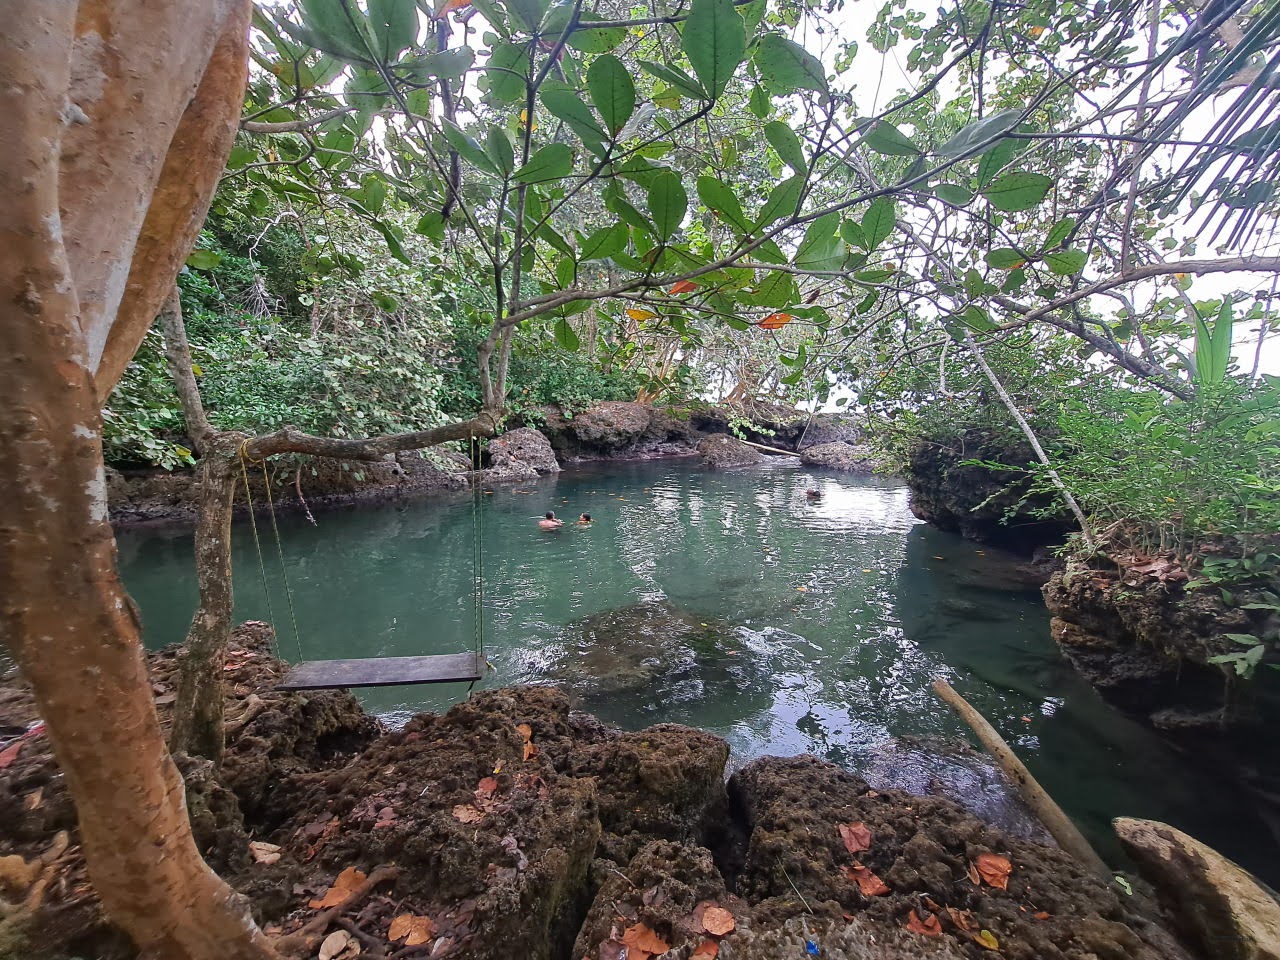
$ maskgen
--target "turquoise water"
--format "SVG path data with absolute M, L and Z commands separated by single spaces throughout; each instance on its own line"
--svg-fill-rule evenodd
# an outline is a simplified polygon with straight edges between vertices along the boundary
M 1045 788 L 1110 852 L 1109 819 L 1123 814 L 1171 821 L 1265 875 L 1276 873 L 1276 849 L 1245 799 L 1205 757 L 1186 757 L 1103 703 L 1059 656 L 1037 590 L 1017 577 L 1005 557 L 915 521 L 907 509 L 907 490 L 897 481 L 808 473 L 781 463 L 741 472 L 706 473 L 684 460 L 577 470 L 482 496 L 485 643 L 493 671 L 483 684 L 566 682 L 587 709 L 626 728 L 675 721 L 711 730 L 730 741 L 736 765 L 761 754 L 813 752 L 856 770 L 875 762 L 887 738 L 903 735 L 965 736 L 963 725 L 928 690 L 934 676 L 947 676 L 1015 747 Z M 314 527 L 297 515 L 281 516 L 285 558 L 305 659 L 432 654 L 466 650 L 475 640 L 472 597 L 473 503 L 469 493 L 402 506 L 319 513 Z M 195 602 L 190 532 L 143 529 L 119 537 L 123 575 L 142 611 L 149 646 L 182 639 Z M 420 709 L 441 710 L 467 695 L 464 684 L 361 691 L 366 706 L 395 723 Z M 249 527 L 236 527 L 237 617 L 269 618 Z M 276 558 L 268 553 L 268 577 L 283 656 L 298 659 Z M 548 508 L 570 518 L 587 510 L 597 522 L 543 533 L 535 521 Z M 814 485 L 824 492 L 816 503 L 804 495 Z

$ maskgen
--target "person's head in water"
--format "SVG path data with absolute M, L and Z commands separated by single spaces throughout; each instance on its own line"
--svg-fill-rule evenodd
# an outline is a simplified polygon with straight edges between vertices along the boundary
M 557 519 L 553 511 L 547 511 L 545 515 L 545 520 L 553 520 Z
M 582 513 L 578 519 L 578 522 L 584 524 L 588 524 L 592 522 L 592 516 L 588 513 Z

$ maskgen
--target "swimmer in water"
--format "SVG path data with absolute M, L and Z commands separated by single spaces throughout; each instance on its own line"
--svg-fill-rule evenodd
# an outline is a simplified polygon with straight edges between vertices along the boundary
M 545 531 L 558 530 L 564 523 L 556 517 L 553 511 L 547 511 L 543 519 L 538 521 L 539 528 Z
M 591 515 L 588 513 L 583 513 L 579 516 L 578 521 L 579 525 L 590 525 L 593 521 Z

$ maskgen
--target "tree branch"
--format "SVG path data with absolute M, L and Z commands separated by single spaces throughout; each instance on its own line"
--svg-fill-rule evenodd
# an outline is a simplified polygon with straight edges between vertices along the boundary
M 397 452 L 420 449 L 454 440 L 494 436 L 500 418 L 498 412 L 485 408 L 473 418 L 425 430 L 394 434 L 376 438 L 344 439 L 313 436 L 289 427 L 261 437 L 246 440 L 242 448 L 244 454 L 254 460 L 278 454 L 297 453 L 351 460 L 379 461 Z
M 273 122 L 246 120 L 241 120 L 239 126 L 244 132 L 256 134 L 277 134 L 303 131 L 319 125 L 332 119 L 352 113 L 357 108 L 350 106 L 345 106 L 327 111 L 308 118 L 301 118 L 289 121 Z

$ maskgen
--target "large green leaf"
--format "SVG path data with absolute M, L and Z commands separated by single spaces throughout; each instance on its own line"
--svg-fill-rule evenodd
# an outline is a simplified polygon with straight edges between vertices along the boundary
M 405 63 L 414 78 L 420 81 L 436 78 L 450 80 L 461 79 L 474 62 L 475 54 L 471 47 L 465 46 L 421 56 Z
M 658 238 L 664 241 L 669 240 L 682 223 L 688 208 L 688 197 L 680 178 L 675 172 L 667 170 L 655 177 L 649 187 L 647 200 Z
M 505 42 L 494 43 L 486 65 L 485 75 L 490 97 L 499 103 L 513 103 L 525 97 L 531 68 L 528 43 L 516 44 Z
M 548 111 L 561 120 L 573 130 L 589 149 L 603 156 L 604 150 L 603 143 L 609 139 L 596 120 L 590 108 L 585 104 L 576 90 L 568 84 L 561 82 L 548 82 L 543 84 L 540 93 L 541 101 Z
M 493 162 L 499 173 L 505 177 L 511 174 L 515 165 L 514 148 L 506 132 L 500 127 L 494 124 L 490 124 L 487 129 L 485 148 L 485 153 Z
M 701 99 L 706 96 L 698 81 L 681 69 L 672 65 L 666 65 L 643 59 L 637 61 L 645 71 L 669 84 L 687 96 L 694 99 Z
M 1013 248 L 998 248 L 987 252 L 985 256 L 986 262 L 995 269 L 1008 270 L 1014 269 L 1025 263 L 1027 259 L 1026 255 Z
M 579 349 L 580 339 L 567 319 L 562 316 L 557 319 L 554 328 L 554 336 L 557 344 L 566 351 L 573 352 Z
M 974 197 L 973 192 L 964 186 L 948 183 L 942 183 L 935 186 L 933 192 L 940 200 L 959 206 L 967 205 Z
M 786 164 L 798 175 L 807 172 L 807 164 L 799 138 L 793 129 L 786 122 L 774 121 L 764 125 L 764 132 L 766 139 L 782 160 Z
M 565 143 L 551 143 L 539 149 L 530 157 L 529 161 L 514 172 L 514 178 L 524 183 L 541 183 L 562 178 L 572 172 L 573 162 L 573 150 Z
M 795 215 L 806 180 L 802 175 L 796 175 L 779 183 L 772 191 L 761 209 L 756 222 L 757 227 L 765 228 L 780 220 Z
M 781 271 L 770 271 L 759 285 L 756 293 L 749 298 L 753 305 L 764 307 L 779 308 L 787 306 L 797 299 L 797 293 L 793 274 Z
M 920 149 L 894 125 L 886 121 L 875 121 L 866 127 L 862 143 L 870 149 L 885 155 L 914 157 L 921 153 Z
M 541 0 L 500 0 L 501 5 L 521 24 L 531 32 L 537 30 L 548 10 L 549 4 Z
M 499 171 L 495 164 L 485 153 L 478 142 L 450 120 L 443 118 L 441 122 L 445 138 L 462 159 L 481 170 L 487 173 L 498 175 Z
M 1022 109 L 1008 109 L 976 121 L 963 128 L 952 138 L 936 150 L 938 154 L 945 157 L 957 157 L 969 153 L 983 144 L 987 144 L 972 155 L 985 152 L 995 146 L 995 139 L 1012 129 L 1020 120 L 1023 114 Z
M 843 262 L 845 250 L 841 239 L 837 232 L 840 224 L 840 214 L 832 212 L 814 221 L 809 225 L 794 257 L 794 265 L 802 270 L 825 271 L 839 270 Z
M 401 53 L 416 42 L 418 23 L 418 10 L 414 0 L 368 0 L 368 17 L 377 47 L 377 52 L 382 62 L 390 64 L 398 60 Z
M 606 209 L 612 213 L 624 222 L 641 231 L 649 232 L 652 228 L 653 224 L 631 204 L 621 183 L 616 180 L 611 180 L 605 187 L 602 193 Z
M 1053 179 L 1044 175 L 1024 171 L 1008 173 L 999 177 L 979 192 L 997 209 L 1004 212 L 1018 212 L 1032 209 L 1043 201 L 1054 184 Z
M 579 260 L 586 261 L 609 258 L 625 250 L 630 237 L 629 229 L 625 223 L 617 223 L 596 230 L 579 245 Z
M 709 175 L 704 175 L 697 178 L 697 190 L 699 197 L 705 205 L 718 215 L 721 220 L 740 234 L 749 232 L 752 227 L 751 221 L 747 218 L 739 201 L 731 189 L 720 180 Z
M 681 39 L 682 48 L 703 88 L 705 97 L 714 100 L 721 96 L 744 57 L 746 48 L 745 25 L 732 0 L 693 0 Z
M 607 19 L 591 11 L 581 10 L 567 43 L 569 47 L 580 52 L 593 54 L 606 53 L 617 47 L 626 37 L 626 29 L 621 27 L 594 28 L 590 25 L 595 22 L 601 22 Z M 568 27 L 576 5 L 572 3 L 559 3 L 550 7 L 543 19 L 542 30 L 544 40 L 551 41 L 557 40 Z
M 879 197 L 871 203 L 863 217 L 861 226 L 866 242 L 865 248 L 869 253 L 873 251 L 891 234 L 896 223 L 896 212 L 894 202 L 886 197 Z
M 213 250 L 205 249 L 196 249 L 191 252 L 186 260 L 186 265 L 194 269 L 205 271 L 213 270 L 222 260 L 222 255 Z
M 777 34 L 767 34 L 758 41 L 753 57 L 757 69 L 774 94 L 784 94 L 806 89 L 825 94 L 828 90 L 825 71 L 820 61 L 802 47 L 790 40 Z
M 1087 255 L 1085 251 L 1077 249 L 1067 249 L 1049 253 L 1043 257 L 1046 264 L 1054 274 L 1065 276 L 1077 274 L 1082 271 L 1087 262 Z
M 1022 149 L 1022 145 L 1019 141 L 1005 139 L 1000 141 L 989 151 L 982 156 L 979 162 L 977 172 L 977 185 L 980 189 L 991 183 Z
M 302 36 L 290 27 L 297 26 L 284 19 L 278 21 L 295 39 L 344 59 L 369 62 L 370 57 L 362 28 L 366 23 L 363 16 L 353 3 L 349 4 L 339 0 L 298 0 L 303 22 Z
M 1076 225 L 1076 221 L 1072 218 L 1068 217 L 1059 220 L 1051 227 L 1047 235 L 1042 249 L 1050 250 L 1060 245 L 1070 236 Z
M 636 105 L 636 88 L 628 70 L 618 58 L 610 54 L 603 54 L 594 59 L 587 71 L 586 82 L 592 100 L 607 132 L 616 137 L 631 117 Z
M 1211 328 L 1202 316 L 1196 317 L 1195 352 L 1195 379 L 1198 384 L 1214 384 L 1223 382 L 1229 369 L 1234 319 L 1231 300 L 1225 298 Z

